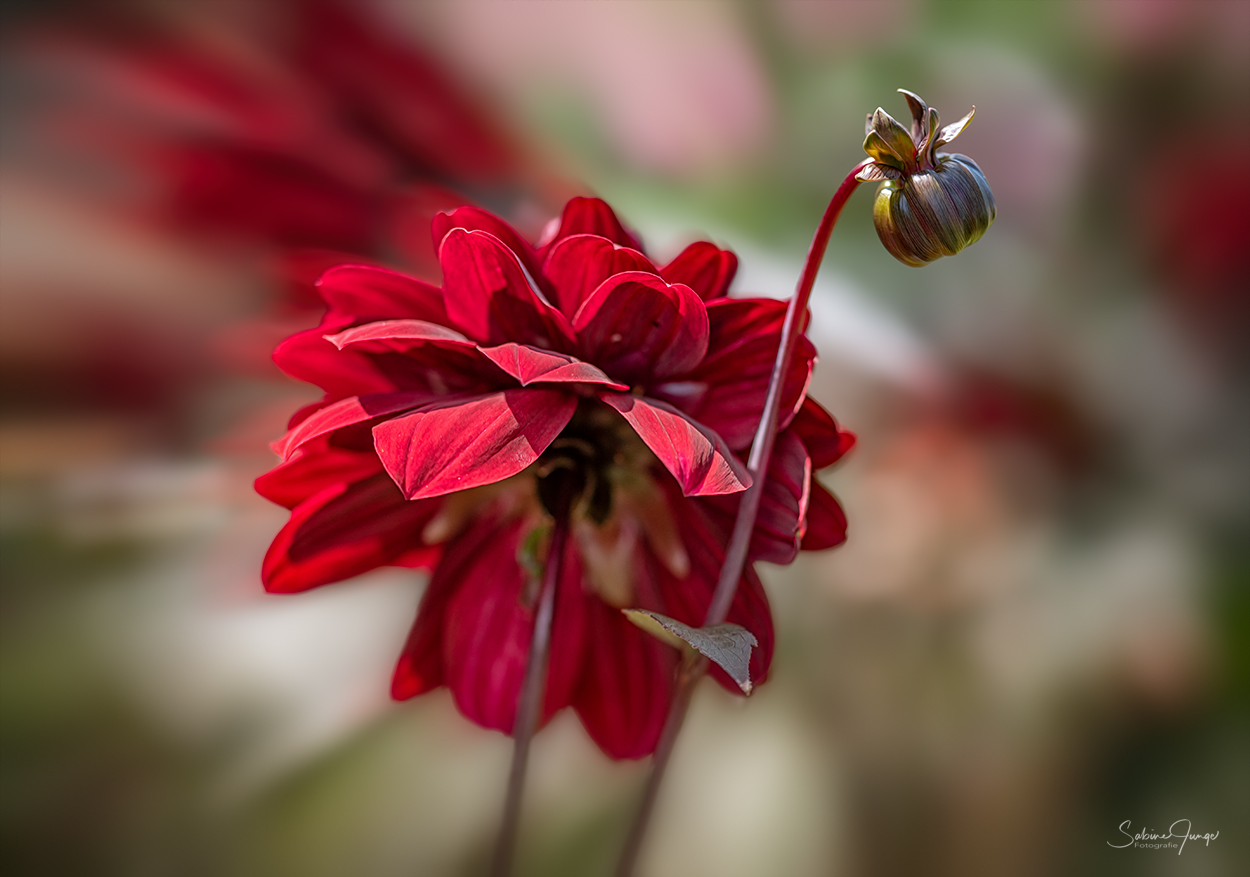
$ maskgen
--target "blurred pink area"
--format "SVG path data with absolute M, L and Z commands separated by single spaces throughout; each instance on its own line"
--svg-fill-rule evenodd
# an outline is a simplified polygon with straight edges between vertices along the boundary
M 536 86 L 571 90 L 598 109 L 611 144 L 628 164 L 643 172 L 679 176 L 712 174 L 744 161 L 769 141 L 775 112 L 761 59 L 731 6 L 713 3 L 513 4 L 434 3 L 415 6 L 394 4 L 395 15 L 410 15 L 439 34 L 440 49 L 510 104 L 523 103 Z

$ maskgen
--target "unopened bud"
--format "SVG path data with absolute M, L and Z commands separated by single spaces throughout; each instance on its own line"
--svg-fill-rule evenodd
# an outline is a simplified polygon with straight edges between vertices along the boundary
M 881 108 L 869 115 L 864 150 L 873 160 L 856 175 L 863 181 L 880 181 L 873 210 L 874 224 L 882 243 L 892 255 L 914 268 L 956 253 L 978 240 L 995 220 L 994 198 L 982 171 L 973 160 L 963 155 L 936 152 L 938 148 L 953 140 L 971 120 L 976 108 L 956 123 L 941 128 L 938 113 L 915 94 L 899 88 L 908 101 L 914 121 L 908 131 Z

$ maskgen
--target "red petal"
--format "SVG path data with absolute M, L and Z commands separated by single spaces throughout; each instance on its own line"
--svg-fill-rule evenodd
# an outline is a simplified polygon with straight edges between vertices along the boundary
M 331 432 L 378 417 L 412 409 L 431 401 L 431 397 L 424 393 L 392 393 L 349 397 L 332 403 L 312 413 L 273 444 L 273 450 L 286 460 L 290 459 L 293 452 L 308 441 Z
M 681 283 L 691 287 L 705 302 L 726 295 L 728 287 L 736 273 L 738 262 L 736 255 L 729 251 L 723 250 L 708 242 L 697 242 L 688 246 L 671 262 L 661 269 L 660 273 L 669 283 Z
M 271 501 L 290 509 L 329 486 L 357 482 L 384 471 L 373 449 L 363 453 L 331 446 L 327 435 L 308 443 L 293 455 L 292 459 L 279 465 L 269 472 L 256 479 L 254 486 L 258 493 Z
M 283 372 L 297 379 L 311 383 L 323 389 L 332 399 L 351 395 L 388 392 L 399 389 L 393 379 L 379 371 L 377 363 L 360 351 L 340 351 L 324 338 L 324 328 L 316 328 L 295 334 L 282 341 L 274 350 L 273 360 Z
M 553 291 L 554 302 L 571 320 L 581 305 L 601 283 L 613 275 L 624 272 L 642 272 L 655 273 L 655 267 L 645 256 L 636 250 L 620 246 L 603 237 L 589 234 L 579 234 L 559 240 L 550 248 L 542 270 Z
M 291 593 L 351 577 L 404 558 L 406 565 L 415 565 L 414 552 L 426 554 L 428 561 L 437 558 L 440 548 L 420 544 L 420 532 L 442 503 L 436 501 L 407 503 L 388 476 L 380 474 L 355 483 L 330 485 L 296 507 L 290 520 L 274 539 L 262 566 L 262 576 L 267 592 Z
M 472 342 L 438 338 L 405 338 L 403 332 L 394 332 L 394 337 L 371 340 L 349 334 L 358 331 L 352 328 L 335 337 L 348 342 L 341 350 L 323 336 L 324 328 L 296 334 L 280 344 L 273 358 L 286 373 L 324 388 L 331 400 L 348 396 L 401 391 L 426 393 L 431 396 L 491 391 L 508 385 L 495 366 L 482 357 Z M 366 334 L 384 322 L 357 327 Z M 419 321 L 390 321 L 411 324 Z
M 339 325 L 384 319 L 408 318 L 446 324 L 447 320 L 441 289 L 396 271 L 361 265 L 347 265 L 329 269 L 317 282 L 318 291 L 329 308 L 326 323 Z
M 586 600 L 588 640 L 581 683 L 574 697 L 574 706 L 588 734 L 608 756 L 618 759 L 643 757 L 653 752 L 663 726 L 672 694 L 677 651 L 644 632 L 626 619 L 619 610 L 592 597 Z
M 439 256 L 444 275 L 444 300 L 450 320 L 470 337 L 483 344 L 494 345 L 511 341 L 530 344 L 543 348 L 572 349 L 573 335 L 566 317 L 544 301 L 531 286 L 515 254 L 497 238 L 486 232 L 452 228 L 443 239 Z
M 722 299 L 708 304 L 711 340 L 707 355 L 699 365 L 684 376 L 686 380 L 707 385 L 707 391 L 691 399 L 667 393 L 663 387 L 656 387 L 653 394 L 671 401 L 691 416 L 718 432 L 731 448 L 743 449 L 751 443 L 761 415 L 780 338 L 779 326 L 785 305 L 779 302 Z M 816 358 L 814 346 L 804 337 L 799 337 L 783 387 L 778 428 L 787 427 L 803 397 Z M 768 331 L 774 322 L 778 328 Z
M 447 604 L 442 636 L 443 667 L 446 681 L 461 712 L 477 724 L 511 733 L 514 722 L 517 697 L 525 671 L 534 621 L 534 609 L 522 603 L 522 591 L 529 582 L 516 559 L 518 543 L 527 530 L 523 520 L 504 527 L 485 519 L 448 549 L 446 573 L 441 563 L 434 578 L 454 577 L 456 591 Z M 564 557 L 554 613 L 548 675 L 545 688 L 543 720 L 570 703 L 583 670 L 585 598 L 581 586 L 581 567 L 571 539 Z
M 409 341 L 418 341 L 441 342 L 474 346 L 472 342 L 460 333 L 439 324 L 421 320 L 403 319 L 399 320 L 388 320 L 364 324 L 324 337 L 340 350 L 349 345 L 370 341 L 398 339 Z
M 596 363 L 612 376 L 629 383 L 657 380 L 691 369 L 703 359 L 707 351 L 709 334 L 707 312 L 703 303 L 689 287 L 669 284 L 653 274 L 642 272 L 627 272 L 614 275 L 600 285 L 582 305 L 573 320 L 583 358 Z
M 499 481 L 517 473 L 535 461 L 570 420 L 577 405 L 576 397 L 559 391 L 538 389 L 516 389 L 479 396 L 445 399 L 404 416 L 384 421 L 373 428 L 375 447 L 385 467 L 409 499 L 427 498 Z
M 628 390 L 627 386 L 612 381 L 606 374 L 596 367 L 571 356 L 538 349 L 527 345 L 508 343 L 497 347 L 480 349 L 483 354 L 524 386 L 538 382 L 585 383 L 600 384 L 616 390 Z
M 690 420 L 667 404 L 620 393 L 603 393 L 601 399 L 620 412 L 675 478 L 686 496 L 731 493 L 745 490 L 751 481 L 746 469 L 731 453 L 717 434 Z
M 581 234 L 591 234 L 606 238 L 616 244 L 642 252 L 643 248 L 637 237 L 623 226 L 610 207 L 602 199 L 585 197 L 574 197 L 565 206 L 558 231 L 548 246 L 549 249 L 565 238 Z
M 802 550 L 821 550 L 838 546 L 846 541 L 848 523 L 844 512 L 836 499 L 818 480 L 812 479 L 807 518 L 807 531 L 802 541 Z
M 854 434 L 839 427 L 831 415 L 818 403 L 809 397 L 804 401 L 790 426 L 803 442 L 812 458 L 813 469 L 820 469 L 831 465 L 837 461 L 854 446 L 856 439 Z
M 790 429 L 777 436 L 749 549 L 749 558 L 785 565 L 793 561 L 799 550 L 804 531 L 811 483 L 811 463 L 803 444 Z M 739 495 L 706 497 L 703 504 L 720 533 L 721 541 L 728 542 L 740 501 Z
M 505 247 L 517 256 L 525 267 L 536 280 L 539 276 L 540 264 L 535 249 L 507 223 L 485 210 L 472 206 L 463 206 L 449 213 L 441 213 L 435 216 L 431 227 L 435 252 L 439 251 L 448 232 L 455 228 L 471 231 L 483 231 L 492 235 L 503 243 Z
M 466 578 L 466 569 L 476 560 L 482 559 L 481 550 L 496 533 L 494 518 L 490 522 L 473 527 L 451 542 L 432 575 L 420 603 L 416 619 L 403 648 L 392 679 L 391 694 L 395 700 L 404 700 L 435 688 L 444 682 L 442 650 L 445 610 L 451 597 Z

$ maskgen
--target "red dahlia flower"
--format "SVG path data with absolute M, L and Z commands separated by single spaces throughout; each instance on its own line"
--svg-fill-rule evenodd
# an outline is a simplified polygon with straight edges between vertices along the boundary
M 725 298 L 737 258 L 709 243 L 694 243 L 666 266 L 656 267 L 603 201 L 578 197 L 538 247 L 485 211 L 468 206 L 436 217 L 433 234 L 445 280 L 442 289 L 385 269 L 345 265 L 323 275 L 318 287 L 328 309 L 320 327 L 288 338 L 274 354 L 284 371 L 324 388 L 325 400 L 298 413 L 277 447 L 285 461 L 257 482 L 259 492 L 293 511 L 263 563 L 264 584 L 270 592 L 296 592 L 387 565 L 432 568 L 431 578 L 395 673 L 391 693 L 401 700 L 447 684 L 463 714 L 483 726 L 511 731 L 531 637 L 534 607 L 554 514 L 547 478 L 558 469 L 576 486 L 557 592 L 543 719 L 570 704 L 601 749 L 616 758 L 642 757 L 654 749 L 671 696 L 678 652 L 633 626 L 618 609 L 642 607 L 699 625 L 717 580 L 738 500 L 750 479 L 737 454 L 745 454 L 761 412 L 785 309 L 783 301 Z M 788 563 L 801 548 L 829 548 L 845 539 L 845 520 L 837 502 L 810 474 L 840 457 L 854 440 L 805 394 L 816 352 L 803 338 L 784 385 L 783 416 L 751 550 L 752 559 Z M 773 634 L 768 602 L 749 564 L 728 617 L 757 636 L 750 676 L 761 682 L 771 661 Z M 712 672 L 730 692 L 740 690 L 718 667 Z

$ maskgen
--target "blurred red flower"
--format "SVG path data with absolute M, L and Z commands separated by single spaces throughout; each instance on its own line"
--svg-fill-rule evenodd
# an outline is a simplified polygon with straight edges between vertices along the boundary
M 286 594 L 346 578 L 383 565 L 432 568 L 431 579 L 393 679 L 392 694 L 401 700 L 447 684 L 461 712 L 482 726 L 511 731 L 533 624 L 533 605 L 551 524 L 541 480 L 556 467 L 575 472 L 577 489 L 558 588 L 543 720 L 570 704 L 601 749 L 616 758 L 640 757 L 653 751 L 670 700 L 677 652 L 630 624 L 617 609 L 639 606 L 699 625 L 715 587 L 738 502 L 750 479 L 737 455 L 749 447 L 763 404 L 785 309 L 784 301 L 725 298 L 737 257 L 708 243 L 694 243 L 663 268 L 654 265 L 604 202 L 576 197 L 536 247 L 492 214 L 469 206 L 435 217 L 434 237 L 444 278 L 442 289 L 381 267 L 342 266 L 325 273 L 317 287 L 328 308 L 320 326 L 288 338 L 274 353 L 280 368 L 325 390 L 324 400 L 298 413 L 276 447 L 285 461 L 257 481 L 258 492 L 293 511 L 265 558 L 265 588 Z M 810 474 L 840 458 L 854 440 L 805 394 L 816 352 L 804 337 L 784 383 L 783 416 L 750 557 L 785 564 L 802 548 L 829 548 L 845 539 L 845 519 L 835 499 Z M 752 679 L 765 679 L 774 639 L 767 598 L 753 569 L 747 566 L 729 617 L 759 638 L 750 662 Z M 740 689 L 718 668 L 712 672 L 730 692 Z

